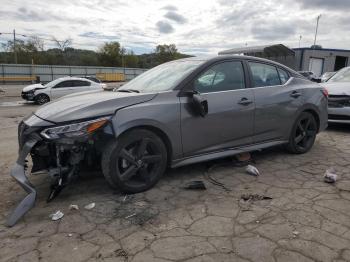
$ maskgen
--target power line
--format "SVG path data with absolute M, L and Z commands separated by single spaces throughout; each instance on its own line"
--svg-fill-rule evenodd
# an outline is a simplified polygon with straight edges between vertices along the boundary
M 30 35 L 20 34 L 16 33 L 17 36 L 28 37 L 35 37 L 39 39 L 47 41 L 60 42 L 64 42 L 64 40 L 51 39 L 49 38 L 40 37 L 36 35 Z M 12 35 L 13 33 L 4 32 L 0 32 L 0 35 Z

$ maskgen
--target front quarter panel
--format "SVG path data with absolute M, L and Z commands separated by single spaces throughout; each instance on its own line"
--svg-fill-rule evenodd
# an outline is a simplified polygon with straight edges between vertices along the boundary
M 182 158 L 182 152 L 181 133 L 180 124 L 180 106 L 179 99 L 177 96 L 178 91 L 161 92 L 153 99 L 147 102 L 134 105 L 118 110 L 112 119 L 114 131 L 117 138 L 123 133 L 131 128 L 142 127 L 148 127 L 158 129 L 166 135 L 171 145 L 172 159 Z

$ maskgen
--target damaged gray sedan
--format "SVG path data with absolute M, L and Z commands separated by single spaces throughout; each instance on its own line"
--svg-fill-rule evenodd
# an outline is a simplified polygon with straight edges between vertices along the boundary
M 51 191 L 47 201 L 52 199 L 79 174 L 79 169 L 94 166 L 100 167 L 106 179 L 111 186 L 127 193 L 135 193 L 144 191 L 156 184 L 168 166 L 175 167 L 283 144 L 292 153 L 306 153 L 312 146 L 318 133 L 327 127 L 327 92 L 317 84 L 306 79 L 294 71 L 280 64 L 263 59 L 241 56 L 221 56 L 208 59 L 191 58 L 170 62 L 151 69 L 113 92 L 97 91 L 80 93 L 68 96 L 39 108 L 36 112 L 21 122 L 18 129 L 19 147 L 19 158 L 10 173 L 26 191 L 28 195 L 18 206 L 9 218 L 7 224 L 11 227 L 35 204 L 36 192 L 25 175 L 27 155 L 31 156 L 33 164 L 31 172 L 45 172 L 52 178 Z

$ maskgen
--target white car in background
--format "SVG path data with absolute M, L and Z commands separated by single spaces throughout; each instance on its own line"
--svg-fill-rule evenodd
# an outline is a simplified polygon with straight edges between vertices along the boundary
M 102 90 L 107 86 L 104 84 L 95 82 L 85 78 L 71 77 L 63 77 L 52 81 L 44 85 L 40 84 L 35 84 L 24 87 L 22 91 L 21 97 L 28 101 L 33 101 L 38 104 L 41 105 L 58 98 L 67 95 L 74 93 L 86 91 Z

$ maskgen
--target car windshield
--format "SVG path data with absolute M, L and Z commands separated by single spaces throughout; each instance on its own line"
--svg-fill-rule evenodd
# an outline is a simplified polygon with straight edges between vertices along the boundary
M 59 79 L 56 79 L 52 81 L 45 84 L 44 87 L 52 87 L 56 85 L 57 84 L 62 81 L 62 78 L 57 78 Z
M 344 68 L 338 72 L 326 82 L 350 82 L 350 67 L 346 67 L 348 68 Z
M 150 92 L 158 92 L 170 90 L 173 88 L 182 80 L 192 72 L 200 65 L 205 61 L 202 60 L 181 60 L 177 61 L 174 61 L 162 64 L 145 72 L 127 83 L 120 88 L 115 91 L 122 92 L 128 92 L 126 91 L 143 93 Z

